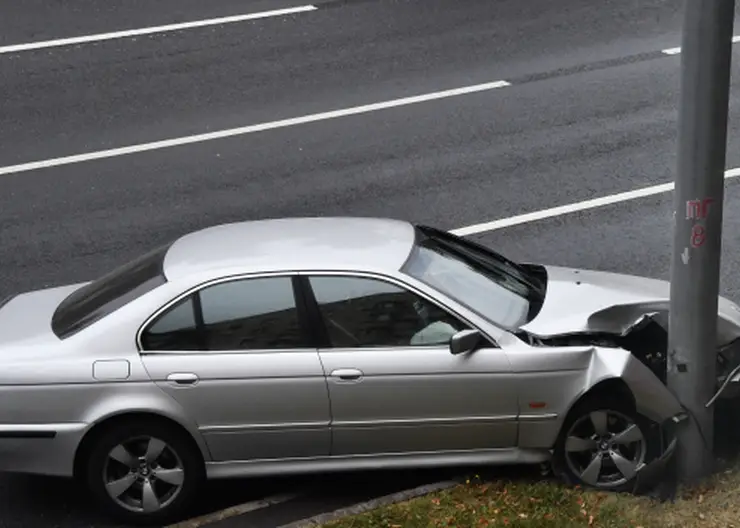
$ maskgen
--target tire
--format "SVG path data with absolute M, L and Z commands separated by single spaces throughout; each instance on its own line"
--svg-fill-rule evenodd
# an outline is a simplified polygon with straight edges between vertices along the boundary
M 88 453 L 84 475 L 87 486 L 101 509 L 110 516 L 128 525 L 165 525 L 182 520 L 188 512 L 204 479 L 204 464 L 200 452 L 191 440 L 180 430 L 163 422 L 136 420 L 116 423 L 97 437 Z M 147 448 L 151 449 L 152 455 L 146 464 Z
M 635 490 L 636 484 L 635 470 L 642 464 L 647 464 L 659 456 L 661 449 L 661 436 L 656 424 L 646 419 L 627 406 L 594 398 L 577 405 L 566 419 L 554 448 L 554 462 L 559 474 L 570 484 L 604 491 L 631 492 Z

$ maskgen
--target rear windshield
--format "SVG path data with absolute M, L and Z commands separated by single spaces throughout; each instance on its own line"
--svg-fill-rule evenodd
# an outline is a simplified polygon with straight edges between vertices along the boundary
M 141 256 L 77 290 L 67 297 L 57 308 L 52 318 L 52 329 L 59 338 L 63 339 L 83 329 L 144 294 L 165 283 L 166 279 L 163 272 L 163 260 L 170 245 L 168 244 Z

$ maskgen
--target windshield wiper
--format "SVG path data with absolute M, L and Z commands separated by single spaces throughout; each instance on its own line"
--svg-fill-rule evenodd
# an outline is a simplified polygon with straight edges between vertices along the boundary
M 479 265 L 491 271 L 503 274 L 526 286 L 529 291 L 527 293 L 535 292 L 540 293 L 542 289 L 540 285 L 532 281 L 527 272 L 519 267 L 519 266 L 504 258 L 500 260 L 491 258 L 487 255 L 481 256 L 463 246 L 463 247 L 456 246 L 454 250 L 448 247 L 448 250 L 456 252 L 464 258 L 474 261 Z
M 443 249 L 465 259 L 471 260 L 486 269 L 506 275 L 524 285 L 532 292 L 541 297 L 544 293 L 544 288 L 539 279 L 533 277 L 526 268 L 489 249 L 474 242 L 460 238 L 440 230 L 425 226 L 419 226 L 420 230 Z

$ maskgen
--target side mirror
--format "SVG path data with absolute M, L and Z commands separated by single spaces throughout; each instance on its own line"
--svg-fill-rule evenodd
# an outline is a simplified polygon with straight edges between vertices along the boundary
M 450 339 L 450 350 L 453 355 L 467 354 L 475 351 L 481 342 L 482 337 L 478 330 L 474 330 L 463 330 L 453 335 Z

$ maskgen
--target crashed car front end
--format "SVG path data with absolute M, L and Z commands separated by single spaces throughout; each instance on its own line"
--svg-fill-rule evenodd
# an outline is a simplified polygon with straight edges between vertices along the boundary
M 689 418 L 687 412 L 667 387 L 668 329 L 668 316 L 670 305 L 670 284 L 665 281 L 612 273 L 547 266 L 547 293 L 544 305 L 538 315 L 520 330 L 520 337 L 534 347 L 591 347 L 595 352 L 595 361 L 604 364 L 594 369 L 592 375 L 614 376 L 623 380 L 634 395 L 639 413 L 649 418 L 661 432 L 661 455 L 639 469 L 638 487 L 650 486 L 660 478 L 676 449 L 678 428 Z M 706 405 L 711 405 L 718 399 L 737 398 L 740 394 L 740 307 L 725 298 L 718 298 L 717 347 L 711 353 L 716 353 L 717 363 L 716 395 Z
M 638 306 L 622 307 L 613 308 L 611 315 L 618 312 L 635 317 L 631 322 L 620 324 L 613 322 L 609 325 L 600 324 L 609 314 L 603 313 L 595 314 L 586 330 L 550 336 L 540 336 L 529 334 L 528 340 L 541 346 L 575 346 L 588 345 L 599 346 L 611 349 L 620 348 L 628 351 L 643 364 L 664 384 L 667 380 L 668 333 L 667 309 L 659 311 L 645 311 L 640 315 L 635 315 L 639 310 Z M 714 351 L 716 358 L 716 385 L 717 391 L 725 384 L 733 370 L 740 366 L 740 338 L 733 323 L 719 315 L 718 344 Z M 724 399 L 733 399 L 740 396 L 740 383 L 725 385 L 718 397 Z
M 577 344 L 554 341 L 547 343 L 538 340 L 530 341 L 530 345 L 537 347 L 587 347 L 590 358 L 581 392 L 577 398 L 587 393 L 604 382 L 620 380 L 626 385 L 634 400 L 634 409 L 649 424 L 647 434 L 655 439 L 656 453 L 654 457 L 647 459 L 635 468 L 636 477 L 633 482 L 632 492 L 638 493 L 651 488 L 661 479 L 677 448 L 677 430 L 688 417 L 684 408 L 663 382 L 654 374 L 651 368 L 629 351 L 604 342 L 599 344 L 582 342 Z M 555 458 L 553 469 L 559 476 L 569 479 Z M 617 398 L 630 395 L 618 393 Z
M 667 373 L 668 339 L 668 317 L 670 305 L 670 283 L 662 280 L 605 272 L 549 266 L 545 266 L 547 277 L 547 295 L 543 308 L 536 318 L 520 329 L 532 340 L 544 346 L 571 346 L 590 345 L 625 349 L 641 361 L 665 384 Z M 731 371 L 740 364 L 740 306 L 723 297 L 718 297 L 717 346 L 713 352 L 717 358 L 717 390 L 722 385 Z M 733 398 L 740 395 L 740 387 L 732 386 L 723 391 L 722 398 Z M 562 310 L 562 306 L 569 306 L 567 311 Z
M 660 441 L 659 456 L 638 469 L 633 492 L 639 493 L 654 487 L 661 479 L 676 450 L 678 441 L 677 430 L 688 417 L 687 412 L 678 400 L 655 374 L 655 360 L 644 362 L 631 354 L 621 374 L 621 378 L 628 386 L 635 397 L 636 411 L 653 422 Z M 614 350 L 601 350 L 601 354 L 608 354 Z

